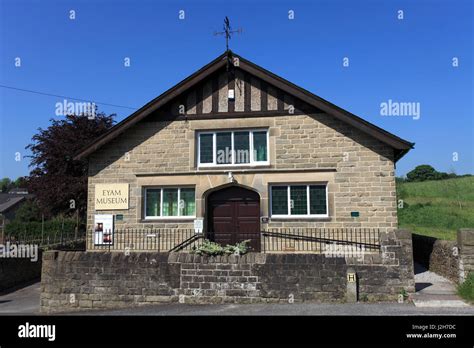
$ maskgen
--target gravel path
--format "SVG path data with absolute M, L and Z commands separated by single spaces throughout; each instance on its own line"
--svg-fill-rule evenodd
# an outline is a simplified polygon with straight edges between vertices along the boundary
M 421 265 L 416 263 L 415 264 L 415 282 L 418 283 L 433 283 L 431 284 L 440 283 L 448 283 L 453 285 L 453 289 L 454 289 L 454 285 L 451 281 L 447 279 L 442 276 L 430 271 L 429 271 Z

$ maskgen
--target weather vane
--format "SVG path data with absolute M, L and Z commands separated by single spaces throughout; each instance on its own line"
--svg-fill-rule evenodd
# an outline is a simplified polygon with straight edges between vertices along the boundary
M 214 34 L 215 36 L 220 35 L 225 35 L 226 39 L 226 51 L 229 51 L 229 41 L 231 38 L 232 34 L 237 33 L 241 34 L 242 32 L 242 28 L 240 28 L 236 30 L 232 30 L 231 25 L 230 27 L 230 22 L 227 16 L 226 16 L 224 20 L 224 24 L 223 29 L 225 31 L 219 32 L 214 32 Z

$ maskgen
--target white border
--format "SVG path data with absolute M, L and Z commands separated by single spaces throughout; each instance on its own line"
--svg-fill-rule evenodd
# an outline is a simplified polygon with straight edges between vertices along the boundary
M 269 212 L 270 218 L 281 219 L 288 219 L 311 218 L 328 218 L 329 216 L 328 186 L 327 182 L 320 183 L 285 183 L 269 184 Z M 290 190 L 290 186 L 306 186 L 307 192 L 307 208 L 308 214 L 302 214 L 294 215 L 296 214 L 291 215 L 291 206 L 290 202 L 291 198 Z M 310 210 L 309 186 L 325 186 L 326 190 L 326 214 L 309 214 Z M 276 186 L 287 186 L 288 210 L 288 215 L 281 214 L 277 214 L 273 215 L 272 208 L 272 188 Z
M 196 188 L 193 186 L 152 186 L 148 187 L 144 187 L 144 195 L 143 199 L 144 203 L 144 207 L 143 216 L 144 220 L 174 220 L 178 219 L 183 220 L 192 220 L 196 218 L 196 207 L 197 209 L 196 200 Z M 183 216 L 182 215 L 170 216 L 162 216 L 163 212 L 163 189 L 178 189 L 178 214 L 180 214 L 179 203 L 180 199 L 181 189 L 187 188 L 193 188 L 195 192 L 195 214 L 191 216 L 187 215 Z M 147 190 L 160 190 L 160 216 L 146 216 L 147 208 Z
M 205 168 L 228 167 L 238 167 L 261 166 L 269 165 L 270 161 L 269 128 L 256 128 L 254 129 L 234 129 L 226 130 L 204 131 L 200 131 L 196 133 L 197 145 L 197 168 Z M 231 147 L 232 163 L 226 163 L 220 164 L 216 163 L 216 133 L 231 133 Z M 249 131 L 249 163 L 235 163 L 234 138 L 234 132 L 245 132 Z M 267 136 L 266 143 L 267 161 L 254 161 L 254 155 L 253 132 L 262 132 L 265 131 Z M 213 150 L 212 148 L 213 162 L 211 163 L 205 163 L 201 164 L 200 159 L 200 134 L 213 134 Z

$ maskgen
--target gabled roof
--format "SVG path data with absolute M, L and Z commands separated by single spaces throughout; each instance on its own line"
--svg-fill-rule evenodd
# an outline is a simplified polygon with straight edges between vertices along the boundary
M 6 213 L 7 211 L 26 199 L 24 195 L 20 195 L 5 193 L 0 193 L 0 214 Z
M 372 124 L 353 114 L 290 82 L 253 63 L 230 51 L 227 51 L 173 87 L 151 101 L 117 124 L 104 134 L 82 149 L 73 159 L 78 160 L 88 156 L 113 139 L 169 102 L 173 99 L 199 83 L 220 69 L 227 65 L 231 58 L 239 58 L 239 68 L 244 71 L 259 78 L 267 83 L 276 87 L 287 93 L 328 114 L 354 127 L 367 134 L 392 147 L 395 151 L 395 162 L 399 159 L 413 147 L 414 143 L 409 142 Z

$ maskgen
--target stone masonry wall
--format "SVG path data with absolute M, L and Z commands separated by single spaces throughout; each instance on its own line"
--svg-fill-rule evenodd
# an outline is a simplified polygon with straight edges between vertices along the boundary
M 422 265 L 431 271 L 439 274 L 454 282 L 458 283 L 463 282 L 469 273 L 474 271 L 474 229 L 460 229 L 457 234 L 457 240 L 453 241 L 439 240 L 435 238 L 431 237 L 413 234 L 413 243 L 414 261 Z
M 329 228 L 352 227 L 377 228 L 384 230 L 396 229 L 397 223 L 394 167 L 392 149 L 376 140 L 338 121 L 326 114 L 317 114 L 239 119 L 211 120 L 196 120 L 169 122 L 147 122 L 138 124 L 93 154 L 90 159 L 88 189 L 88 226 L 92 226 L 94 214 L 94 186 L 100 183 L 130 183 L 130 206 L 128 210 L 100 211 L 105 214 L 123 214 L 123 221 L 117 221 L 117 228 L 193 228 L 191 220 L 154 221 L 143 221 L 141 208 L 142 190 L 137 175 L 161 175 L 183 173 L 190 176 L 202 176 L 198 185 L 208 185 L 213 176 L 196 172 L 195 153 L 196 131 L 206 129 L 235 129 L 249 127 L 262 127 L 270 129 L 270 165 L 266 170 L 289 170 L 314 169 L 313 180 L 318 180 L 321 169 L 328 168 L 335 170 L 334 176 L 329 181 L 330 218 L 299 221 L 270 219 L 268 227 L 320 227 Z M 282 180 L 287 183 L 298 177 L 299 173 L 288 173 Z M 257 188 L 262 197 L 267 195 L 268 187 Z M 355 219 L 350 216 L 350 211 L 359 211 L 361 216 Z M 175 185 L 189 184 L 189 180 L 180 179 Z M 232 173 L 239 174 L 239 169 L 234 168 Z M 223 171 L 221 176 L 226 178 L 227 174 Z M 198 201 L 204 197 L 195 197 Z M 159 180 L 154 182 L 159 185 Z
M 455 241 L 438 240 L 437 238 L 413 234 L 413 240 L 414 260 L 433 272 L 437 273 L 455 282 L 459 281 L 459 258 L 456 247 L 457 246 Z
M 459 262 L 460 280 L 461 282 L 465 280 L 469 273 L 474 273 L 474 229 L 459 229 L 457 237 L 457 243 L 459 250 L 460 264 Z
M 323 301 L 345 301 L 348 268 L 354 269 L 358 279 L 359 297 L 370 301 L 383 300 L 395 300 L 403 289 L 410 293 L 414 291 L 413 268 L 410 233 L 403 230 L 384 234 L 381 253 L 367 254 L 360 258 L 336 257 L 312 254 L 271 254 L 251 253 L 241 256 L 232 255 L 211 257 L 187 253 L 133 253 L 71 252 L 53 251 L 44 254 L 41 290 L 41 311 L 46 312 L 70 311 L 87 309 L 114 308 L 168 302 L 193 303 L 237 303 Z

